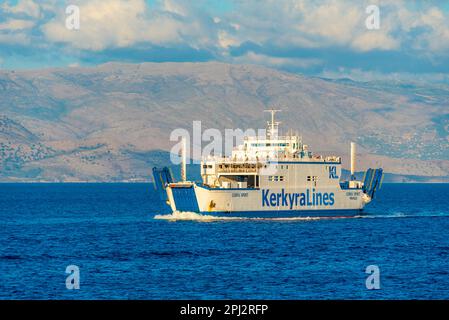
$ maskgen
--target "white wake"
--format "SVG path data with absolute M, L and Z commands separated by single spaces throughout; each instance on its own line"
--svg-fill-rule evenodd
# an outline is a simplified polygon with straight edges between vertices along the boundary
M 181 212 L 177 211 L 170 214 L 160 215 L 155 215 L 154 219 L 162 220 L 179 221 L 202 221 L 206 222 L 215 221 L 274 221 L 308 221 L 326 219 L 322 217 L 293 217 L 273 218 L 251 217 L 226 217 L 209 215 L 205 215 L 193 212 Z

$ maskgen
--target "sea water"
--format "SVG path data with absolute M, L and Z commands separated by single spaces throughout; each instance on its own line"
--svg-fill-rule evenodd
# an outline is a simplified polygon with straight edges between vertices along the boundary
M 367 206 L 363 216 L 355 218 L 333 219 L 302 218 L 294 219 L 233 219 L 207 217 L 192 213 L 172 213 L 160 200 L 151 184 L 0 184 L 0 299 L 449 299 L 449 184 L 385 184 L 373 203 Z M 71 265 L 79 267 L 79 289 L 67 290 L 66 281 L 67 277 L 66 268 Z M 370 274 L 365 271 L 374 265 L 378 267 L 380 289 L 371 290 L 365 285 Z

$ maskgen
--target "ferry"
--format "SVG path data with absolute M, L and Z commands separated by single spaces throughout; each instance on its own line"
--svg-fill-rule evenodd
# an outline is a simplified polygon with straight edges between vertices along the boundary
M 335 155 L 326 156 L 313 154 L 308 145 L 304 144 L 299 134 L 278 135 L 280 122 L 275 121 L 275 113 L 281 110 L 268 110 L 271 114 L 271 121 L 267 122 L 266 136 L 246 136 L 242 144 L 233 148 L 231 156 L 209 156 L 201 160 L 201 182 L 187 181 L 186 172 L 185 139 L 182 157 L 181 170 L 181 181 L 175 182 L 169 168 L 152 168 L 155 187 L 158 191 L 162 200 L 170 206 L 173 212 L 190 212 L 221 217 L 278 218 L 305 217 L 352 217 L 361 215 L 365 206 L 373 200 L 376 192 L 382 186 L 383 168 L 371 168 L 366 171 L 362 180 L 357 180 L 355 175 L 356 149 L 355 143 L 350 142 L 350 176 L 345 182 L 342 178 L 342 158 Z

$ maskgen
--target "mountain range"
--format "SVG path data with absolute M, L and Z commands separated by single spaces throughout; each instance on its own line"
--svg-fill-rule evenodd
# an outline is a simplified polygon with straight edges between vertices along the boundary
M 349 141 L 355 141 L 358 146 L 357 169 L 361 171 L 372 166 L 384 166 L 390 181 L 449 181 L 449 87 L 444 84 L 396 81 L 357 82 L 347 79 L 333 80 L 290 73 L 260 66 L 207 62 L 203 63 L 147 63 L 137 64 L 109 63 L 94 67 L 78 67 L 23 71 L 0 71 L 0 181 L 151 181 L 151 167 L 169 163 L 169 152 L 174 143 L 169 138 L 171 132 L 178 127 L 191 131 L 193 121 L 200 120 L 203 129 L 215 128 L 223 132 L 227 129 L 265 128 L 267 118 L 264 110 L 273 107 L 283 110 L 278 115 L 283 130 L 293 129 L 299 131 L 311 150 L 325 154 L 335 153 L 343 156 L 343 166 L 348 168 Z

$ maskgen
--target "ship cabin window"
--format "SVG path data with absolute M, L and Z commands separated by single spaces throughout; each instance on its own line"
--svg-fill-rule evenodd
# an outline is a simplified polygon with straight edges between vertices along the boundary
M 318 179 L 318 177 L 316 176 L 307 176 L 307 181 L 312 181 L 316 182 Z
M 252 143 L 251 146 L 254 147 L 287 147 L 291 144 L 287 143 Z
M 284 181 L 284 176 L 269 176 L 268 179 L 271 182 L 277 182 L 281 181 L 280 182 Z

